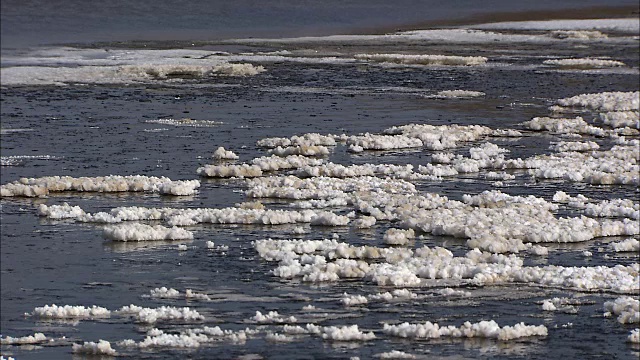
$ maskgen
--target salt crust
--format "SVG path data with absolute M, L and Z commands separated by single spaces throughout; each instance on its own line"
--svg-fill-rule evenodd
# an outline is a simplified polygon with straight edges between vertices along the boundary
M 611 301 L 607 301 L 604 303 L 605 317 L 618 314 L 617 321 L 622 324 L 640 323 L 640 300 L 627 296 L 623 296 Z
M 132 316 L 136 321 L 147 324 L 153 324 L 159 321 L 168 320 L 199 321 L 204 320 L 204 316 L 200 315 L 198 312 L 187 307 L 180 308 L 163 306 L 158 308 L 146 308 L 130 304 L 132 305 L 125 306 L 116 311 L 117 314 L 127 316 Z
M 614 242 L 609 244 L 609 248 L 616 252 L 640 252 L 640 240 L 632 238 L 628 238 L 619 242 Z
M 95 355 L 101 355 L 116 356 L 117 352 L 111 348 L 110 342 L 103 340 L 99 340 L 98 343 L 92 342 L 84 342 L 82 345 L 78 344 L 72 344 L 72 351 L 74 354 Z
M 610 126 L 614 128 L 621 128 L 628 127 L 638 129 L 640 129 L 640 116 L 638 111 L 612 111 L 608 112 L 600 113 L 599 116 L 603 123 Z
M 187 230 L 174 226 L 169 228 L 159 225 L 149 225 L 137 223 L 128 223 L 105 227 L 103 233 L 106 238 L 115 241 L 147 241 L 170 240 L 186 240 L 193 239 L 193 234 Z
M 279 323 L 296 323 L 297 319 L 293 316 L 288 317 L 288 318 L 281 315 L 276 311 L 270 311 L 264 315 L 260 311 L 256 311 L 255 316 L 251 317 L 250 320 L 260 323 L 278 324 Z
M 389 63 L 425 65 L 476 66 L 485 64 L 489 60 L 485 57 L 476 56 L 476 57 L 457 56 L 437 55 L 416 55 L 394 54 L 356 54 L 353 58 L 360 60 Z
M 448 250 L 440 247 L 430 248 L 425 246 L 414 251 L 406 248 L 380 248 L 369 246 L 353 246 L 333 240 L 276 240 L 268 239 L 253 242 L 261 258 L 270 261 L 278 261 L 278 266 L 272 271 L 275 276 L 283 278 L 298 278 L 308 282 L 322 282 L 350 278 L 357 278 L 369 280 L 380 286 L 394 286 L 398 287 L 421 286 L 424 279 L 445 279 L 460 280 L 477 286 L 494 284 L 517 283 L 573 289 L 579 289 L 583 291 L 609 291 L 623 293 L 634 293 L 640 289 L 639 273 L 640 265 L 632 264 L 628 266 L 618 265 L 613 267 L 597 266 L 593 267 L 533 266 L 523 266 L 523 260 L 515 255 L 508 256 L 483 252 L 475 249 L 460 257 L 456 257 Z
M 224 149 L 224 147 L 218 147 L 214 153 L 213 153 L 212 157 L 217 160 L 235 160 L 239 159 L 239 156 L 234 153 L 234 152 Z
M 475 323 L 465 322 L 461 327 L 449 326 L 440 326 L 436 323 L 426 322 L 423 324 L 416 324 L 404 323 L 397 325 L 384 324 L 383 332 L 389 335 L 406 338 L 438 338 L 443 337 L 466 338 L 476 337 L 483 338 L 489 338 L 507 341 L 523 337 L 536 336 L 548 336 L 547 328 L 543 325 L 536 326 L 519 323 L 513 326 L 508 326 L 500 327 L 494 320 L 489 321 L 482 321 Z
M 552 59 L 543 61 L 543 64 L 562 68 L 581 69 L 607 68 L 610 67 L 621 67 L 626 65 L 623 62 L 614 60 L 599 59 L 589 58 L 581 58 L 577 59 Z
M 351 221 L 348 217 L 324 211 L 305 210 L 299 211 L 231 208 L 215 209 L 200 208 L 186 209 L 163 208 L 126 207 L 114 208 L 109 212 L 87 213 L 77 206 L 71 207 L 67 204 L 63 205 L 46 205 L 42 204 L 39 208 L 39 215 L 54 218 L 67 218 L 82 222 L 105 223 L 119 223 L 125 221 L 158 220 L 163 220 L 171 226 L 188 226 L 202 223 L 221 224 L 255 224 L 270 225 L 304 223 L 308 223 L 312 225 L 335 226 L 347 225 Z
M 381 359 L 415 359 L 416 357 L 415 355 L 408 353 L 396 350 L 393 350 L 389 352 L 386 352 L 374 355 L 375 357 L 379 357 Z
M 639 344 L 640 344 L 640 329 L 633 329 L 635 330 L 631 330 L 630 333 L 627 338 L 627 341 L 632 343 Z
M 261 66 L 255 66 L 251 64 L 223 64 L 211 66 L 176 64 L 146 64 L 144 65 L 129 65 L 121 66 L 118 71 L 134 78 L 144 78 L 148 77 L 156 79 L 181 78 L 200 77 L 219 75 L 234 76 L 249 76 L 256 75 L 266 70 Z
M 79 319 L 102 318 L 110 317 L 111 313 L 108 309 L 94 305 L 89 308 L 81 306 L 72 306 L 68 305 L 60 306 L 53 304 L 51 305 L 46 305 L 43 307 L 36 307 L 32 313 L 28 314 L 42 318 L 55 319 Z
M 464 90 L 443 90 L 445 91 L 440 91 L 434 95 L 428 97 L 443 99 L 447 99 L 454 98 L 452 99 L 463 98 L 472 98 L 481 97 L 486 95 L 484 92 Z
M 337 341 L 365 341 L 375 339 L 376 337 L 373 332 L 366 333 L 359 330 L 358 325 L 350 325 L 346 326 L 333 326 L 323 327 L 320 334 L 322 338 L 326 340 Z
M 373 294 L 367 296 L 359 295 L 350 295 L 344 292 L 341 299 L 342 303 L 346 306 L 354 306 L 363 304 L 367 304 L 369 300 L 376 301 L 383 301 L 387 302 L 407 300 L 413 299 L 417 299 L 418 295 L 414 293 L 407 289 L 395 289 L 394 291 L 388 292 Z
M 177 334 L 169 334 L 157 329 L 153 329 L 153 334 L 149 334 L 146 338 L 138 343 L 130 339 L 124 340 L 118 343 L 120 346 L 129 347 L 137 347 L 141 349 L 168 348 L 197 348 L 203 345 L 223 340 L 227 340 L 236 343 L 244 343 L 250 335 L 257 332 L 248 328 L 239 331 L 223 330 L 219 326 L 211 327 L 206 326 L 202 328 L 190 329 L 186 329 Z
M 278 147 L 282 147 L 284 148 L 293 146 L 294 147 L 301 146 L 299 147 L 308 146 L 335 146 L 336 142 L 335 137 L 331 135 L 323 135 L 316 133 L 307 133 L 300 136 L 293 136 L 290 138 L 265 138 L 258 141 L 256 146 L 273 149 Z
M 404 229 L 389 228 L 385 233 L 383 239 L 385 243 L 395 245 L 405 245 L 409 243 L 409 241 L 415 237 L 415 233 L 413 229 L 409 229 L 403 230 Z
M 42 333 L 35 333 L 31 335 L 20 337 L 14 337 L 8 336 L 4 338 L 0 338 L 0 344 L 5 345 L 20 345 L 33 344 L 37 344 L 49 341 L 49 339 Z
M 607 92 L 583 94 L 557 100 L 557 104 L 564 107 L 581 107 L 603 112 L 618 111 L 627 111 L 638 110 L 640 107 L 640 92 L 636 91 L 637 92 Z
M 577 303 L 573 300 L 568 298 L 560 298 L 556 297 L 551 299 L 544 300 L 542 303 L 542 309 L 545 311 L 562 311 L 562 312 L 574 314 L 578 312 L 578 309 L 573 305 Z
M 292 155 L 313 156 L 324 156 L 329 155 L 330 151 L 326 146 L 318 145 L 295 145 L 297 146 L 281 147 L 279 146 L 269 151 L 276 155 L 283 157 Z
M 592 141 L 582 142 L 569 142 L 561 141 L 557 143 L 550 146 L 550 149 L 560 152 L 573 151 L 590 151 L 599 149 L 600 147 L 598 144 Z
M 169 195 L 190 195 L 195 194 L 200 185 L 199 180 L 174 181 L 165 177 L 149 177 L 140 175 L 128 176 L 112 176 L 102 177 L 83 177 L 75 178 L 67 176 L 56 176 L 36 178 L 22 178 L 17 181 L 0 186 L 0 196 L 4 197 L 17 196 L 33 197 L 46 195 L 50 192 L 70 191 L 87 192 L 154 192 Z
M 471 125 L 465 126 L 456 124 L 452 125 L 435 126 L 426 124 L 407 124 L 409 125 L 395 126 L 384 130 L 384 134 L 391 135 L 400 135 L 421 140 L 424 147 L 430 150 L 441 150 L 459 147 L 459 143 L 476 141 L 485 136 L 492 134 L 493 130 L 487 127 L 476 125 Z
M 319 165 L 323 163 L 322 159 L 309 158 L 301 155 L 290 155 L 283 157 L 277 155 L 273 155 L 268 157 L 261 157 L 253 159 L 250 164 L 216 165 L 206 165 L 197 169 L 197 173 L 202 176 L 225 178 L 233 177 L 244 178 L 261 177 L 265 171 L 275 171 L 287 169 L 293 169 L 309 165 Z

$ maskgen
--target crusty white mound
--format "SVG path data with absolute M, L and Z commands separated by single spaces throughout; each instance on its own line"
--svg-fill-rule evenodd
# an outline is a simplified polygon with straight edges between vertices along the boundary
M 131 316 L 137 321 L 147 324 L 153 324 L 159 321 L 171 320 L 172 321 L 178 320 L 185 321 L 197 321 L 204 320 L 204 316 L 200 315 L 197 311 L 186 307 L 179 308 L 175 307 L 164 306 L 157 308 L 145 308 L 131 304 L 131 305 L 122 307 L 115 312 L 120 315 Z
M 79 344 L 72 344 L 72 351 L 74 354 L 89 355 L 98 355 L 116 356 L 117 352 L 111 348 L 110 342 L 103 340 L 99 340 L 98 343 L 92 342 L 85 342 L 81 345 Z
M 229 150 L 227 150 L 223 147 L 218 147 L 214 153 L 213 153 L 212 157 L 217 160 L 236 160 L 240 157 L 233 152 Z
M 20 345 L 33 344 L 37 344 L 49 341 L 49 339 L 42 333 L 35 333 L 31 335 L 20 337 L 14 337 L 8 336 L 4 338 L 0 338 L 0 344 L 5 345 Z
M 618 322 L 623 324 L 632 323 L 640 323 L 640 300 L 627 296 L 623 296 L 611 301 L 604 302 L 605 316 L 618 315 L 617 320 Z
M 594 69 L 601 68 L 618 67 L 622 67 L 626 65 L 623 62 L 614 60 L 601 59 L 589 58 L 572 58 L 570 59 L 552 59 L 543 61 L 543 64 L 546 65 L 553 66 L 561 68 L 578 69 Z
M 51 305 L 46 305 L 43 307 L 36 307 L 30 315 L 31 315 L 43 318 L 56 319 L 78 319 L 99 318 L 110 317 L 111 313 L 108 309 L 94 305 L 89 308 L 81 306 L 73 306 L 69 305 L 59 306 L 53 304 Z
M 519 338 L 533 336 L 548 336 L 548 329 L 543 325 L 536 326 L 519 323 L 513 326 L 508 326 L 500 327 L 494 320 L 489 321 L 482 321 L 475 323 L 465 322 L 461 327 L 449 326 L 441 326 L 436 323 L 426 322 L 422 324 L 416 324 L 404 323 L 397 325 L 384 324 L 383 332 L 389 335 L 406 338 L 438 338 L 443 337 L 466 338 L 476 337 L 481 338 L 488 338 L 506 341 Z
M 104 228 L 103 233 L 106 238 L 115 241 L 147 241 L 170 240 L 182 240 L 193 239 L 193 234 L 186 230 L 175 226 L 171 228 L 169 228 L 159 225 L 149 225 L 137 223 L 129 223 L 125 224 L 115 225 Z

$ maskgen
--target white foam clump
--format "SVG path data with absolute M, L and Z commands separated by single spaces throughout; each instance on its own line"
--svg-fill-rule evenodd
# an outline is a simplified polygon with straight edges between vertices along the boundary
M 132 223 L 130 224 L 122 224 L 105 227 L 103 233 L 106 238 L 115 241 L 148 241 L 171 240 L 188 240 L 193 239 L 193 234 L 189 231 L 175 226 L 168 228 L 161 225 L 149 225 L 137 223 Z
M 462 90 L 443 90 L 445 91 L 440 91 L 431 97 L 443 99 L 447 99 L 454 98 L 452 99 L 461 98 L 472 98 L 481 97 L 487 95 L 483 92 L 478 91 Z
M 395 289 L 394 291 L 374 294 L 368 296 L 368 299 L 372 300 L 385 301 L 389 302 L 399 300 L 414 299 L 419 298 L 417 294 L 407 289 Z
M 210 296 L 204 293 L 200 293 L 196 292 L 191 289 L 186 289 L 185 292 L 185 298 L 188 300 L 192 300 L 209 301 L 211 300 Z
M 233 177 L 242 178 L 257 177 L 262 176 L 262 170 L 259 166 L 246 164 L 241 164 L 237 165 L 206 165 L 197 169 L 196 173 L 202 176 L 222 178 L 228 178 Z
M 357 219 L 353 221 L 353 226 L 359 229 L 363 229 L 370 228 L 376 224 L 376 218 L 372 216 L 362 216 Z
M 562 134 L 588 134 L 598 136 L 603 136 L 607 134 L 604 129 L 593 126 L 587 124 L 582 117 L 569 118 L 536 117 L 531 120 L 523 123 L 526 128 L 537 131 L 549 131 Z
M 550 146 L 550 149 L 560 152 L 575 151 L 581 152 L 582 151 L 591 151 L 599 149 L 600 147 L 598 144 L 592 141 L 582 142 L 569 142 L 561 141 L 557 143 Z
M 355 136 L 349 136 L 347 140 L 347 145 L 360 148 L 364 150 L 383 150 L 404 149 L 422 147 L 423 143 L 421 139 L 400 135 L 380 135 L 365 133 L 366 134 Z
M 234 153 L 233 151 L 227 150 L 223 147 L 218 147 L 214 153 L 213 153 L 212 157 L 217 160 L 235 160 L 239 159 L 239 156 Z
M 172 288 L 160 287 L 162 288 L 156 288 L 151 290 L 150 292 L 150 296 L 154 298 L 160 298 L 164 299 L 167 298 L 172 299 L 181 297 L 181 295 L 179 291 Z
M 276 311 L 270 311 L 264 315 L 260 311 L 256 311 L 255 316 L 251 317 L 250 320 L 260 323 L 294 323 L 298 321 L 294 316 L 286 317 L 282 316 Z
M 103 340 L 99 340 L 97 343 L 93 342 L 84 342 L 82 345 L 78 344 L 72 344 L 72 352 L 76 354 L 93 355 L 101 355 L 116 356 L 117 352 L 112 348 L 110 342 Z
M 459 66 L 476 66 L 485 64 L 489 60 L 485 57 L 477 56 L 459 56 L 437 55 L 418 55 L 396 54 L 357 54 L 353 57 L 358 60 L 400 64 L 421 65 L 436 65 Z
M 515 175 L 509 174 L 505 172 L 494 172 L 493 171 L 486 173 L 484 176 L 485 179 L 490 180 L 511 180 L 515 179 Z
M 72 191 L 85 192 L 153 192 L 170 195 L 191 195 L 196 193 L 196 189 L 200 186 L 199 180 L 174 181 L 165 177 L 149 177 L 140 175 L 128 176 L 116 176 L 113 175 L 104 177 L 82 177 L 76 178 L 68 176 L 56 176 L 36 178 L 23 178 L 14 182 L 0 186 L 0 196 L 4 197 L 19 196 L 33 197 L 46 195 L 50 192 Z
M 383 239 L 387 244 L 398 245 L 405 245 L 409 243 L 411 239 L 415 238 L 415 233 L 413 229 L 403 229 L 389 228 L 385 233 Z
M 4 338 L 0 338 L 0 344 L 5 345 L 20 345 L 33 344 L 37 344 L 45 342 L 49 340 L 43 333 L 35 333 L 31 335 L 20 337 L 14 337 L 8 336 Z
M 256 332 L 248 328 L 240 331 L 223 330 L 219 326 L 212 327 L 204 326 L 206 327 L 193 329 L 189 328 L 176 334 L 165 333 L 159 330 L 148 333 L 147 337 L 138 343 L 133 340 L 129 339 L 119 342 L 119 345 L 127 347 L 137 347 L 141 349 L 166 348 L 175 348 L 182 349 L 197 348 L 204 344 L 210 343 L 222 340 L 228 340 L 234 342 L 243 342 L 247 340 L 247 336 Z
M 492 134 L 494 130 L 484 126 L 476 125 L 470 125 L 466 126 L 458 124 L 437 126 L 425 124 L 410 124 L 401 126 L 394 126 L 383 131 L 384 134 L 391 135 L 402 135 L 412 138 L 420 139 L 425 147 L 430 150 L 441 150 L 459 147 L 462 142 L 476 141 L 485 136 Z
M 640 240 L 632 238 L 629 238 L 618 242 L 614 242 L 609 244 L 609 248 L 617 252 L 636 252 L 640 251 Z
M 195 321 L 204 320 L 204 316 L 200 315 L 198 312 L 187 307 L 180 308 L 163 306 L 158 308 L 146 308 L 130 304 L 132 305 L 124 306 L 115 312 L 119 314 L 133 316 L 138 322 L 149 324 L 153 324 L 159 321 L 168 320 L 172 320 Z
M 58 319 L 77 319 L 100 318 L 110 317 L 111 313 L 108 309 L 94 305 L 90 308 L 82 306 L 73 306 L 69 305 L 59 306 L 54 304 L 50 305 L 46 305 L 43 307 L 36 307 L 31 315 L 43 318 Z
M 290 342 L 294 340 L 294 337 L 283 334 L 268 332 L 265 336 L 265 340 L 275 342 Z
M 621 67 L 626 65 L 623 62 L 614 60 L 601 59 L 589 58 L 573 58 L 569 59 L 552 59 L 543 61 L 543 64 L 562 68 L 581 69 L 607 68 L 610 67 Z
M 298 145 L 294 146 L 282 147 L 279 146 L 269 151 L 276 155 L 283 157 L 292 155 L 313 156 L 324 156 L 329 155 L 330 151 L 326 146 L 318 145 Z
M 628 127 L 638 129 L 640 129 L 640 116 L 638 111 L 610 111 L 608 112 L 600 113 L 599 116 L 603 123 L 608 125 L 614 128 L 623 128 Z
M 251 164 L 258 167 L 263 171 L 274 171 L 290 169 L 296 169 L 305 166 L 317 166 L 324 163 L 323 159 L 312 158 L 301 155 L 289 155 L 284 157 L 276 155 L 269 156 L 259 157 L 251 160 Z
M 391 350 L 393 351 L 376 354 L 375 357 L 379 357 L 381 359 L 415 359 L 416 357 L 415 355 L 408 353 L 396 350 Z
M 450 288 L 443 288 L 436 291 L 441 295 L 446 296 L 460 296 L 467 297 L 471 295 L 471 292 L 466 291 L 462 290 L 458 290 Z
M 536 336 L 548 336 L 548 329 L 543 325 L 536 326 L 519 323 L 513 326 L 508 326 L 500 327 L 494 320 L 489 321 L 482 321 L 475 323 L 465 322 L 461 327 L 449 326 L 440 326 L 436 323 L 426 322 L 423 324 L 416 324 L 404 323 L 397 325 L 384 324 L 383 332 L 389 335 L 406 338 L 438 338 L 443 337 L 466 338 L 476 337 L 481 338 L 491 338 L 506 341 L 523 337 Z
M 218 75 L 235 76 L 249 76 L 256 75 L 265 71 L 264 67 L 250 64 L 230 64 L 210 65 L 166 64 L 155 64 L 129 65 L 121 66 L 118 71 L 132 77 L 144 79 L 148 77 L 156 79 L 181 78 L 186 78 L 212 76 Z
M 627 338 L 627 341 L 632 343 L 639 344 L 640 344 L 640 328 L 636 328 L 638 329 L 631 330 L 630 333 Z
M 339 341 L 364 341 L 371 340 L 377 338 L 373 332 L 366 332 L 360 331 L 357 324 L 356 325 L 340 326 L 333 326 L 323 327 L 321 333 L 321 337 L 326 340 Z
M 637 220 L 640 219 L 640 203 L 635 203 L 630 199 L 612 199 L 610 200 L 603 200 L 597 203 L 589 203 L 584 205 L 584 211 L 585 215 L 593 217 L 624 217 Z
M 582 107 L 594 110 L 603 111 L 625 111 L 638 110 L 640 107 L 640 92 L 636 91 L 637 92 L 607 92 L 583 94 L 557 100 L 557 104 L 564 107 Z
M 300 136 L 295 135 L 290 138 L 282 138 L 278 137 L 272 138 L 265 138 L 258 141 L 256 146 L 274 149 L 278 147 L 287 148 L 285 147 L 323 146 L 332 146 L 336 145 L 336 141 L 333 135 L 323 135 L 316 133 L 307 133 Z
M 215 247 L 215 243 L 212 241 L 207 241 L 206 244 L 207 249 L 214 249 Z
M 623 296 L 611 301 L 607 301 L 604 303 L 605 317 L 613 315 L 618 315 L 617 321 L 623 324 L 640 323 L 640 300 L 627 296 Z
M 568 298 L 561 298 L 555 297 L 557 298 L 547 299 L 542 302 L 542 309 L 545 311 L 551 311 L 549 312 L 558 311 L 562 311 L 566 313 L 577 313 L 578 309 L 572 305 L 572 300 Z

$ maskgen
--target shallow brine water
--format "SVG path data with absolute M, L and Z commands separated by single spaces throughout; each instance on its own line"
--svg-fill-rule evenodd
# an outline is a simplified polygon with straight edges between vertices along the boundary
M 2 355 L 20 359 L 81 357 L 90 354 L 144 358 L 441 358 L 638 358 L 638 243 L 638 18 L 623 20 L 497 24 L 385 35 L 188 42 L 101 43 L 86 47 L 54 47 L 9 51 L 2 57 L 1 302 Z

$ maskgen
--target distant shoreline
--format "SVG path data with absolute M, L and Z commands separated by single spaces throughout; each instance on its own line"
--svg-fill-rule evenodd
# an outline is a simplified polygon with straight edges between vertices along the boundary
M 513 12 L 504 12 L 486 13 L 454 19 L 446 19 L 427 21 L 374 29 L 362 29 L 355 33 L 360 35 L 369 34 L 382 34 L 401 31 L 422 30 L 433 28 L 451 27 L 489 23 L 524 21 L 559 20 L 572 20 L 593 19 L 616 18 L 627 18 L 640 17 L 640 5 L 638 6 L 602 6 L 574 9 L 544 10 Z

